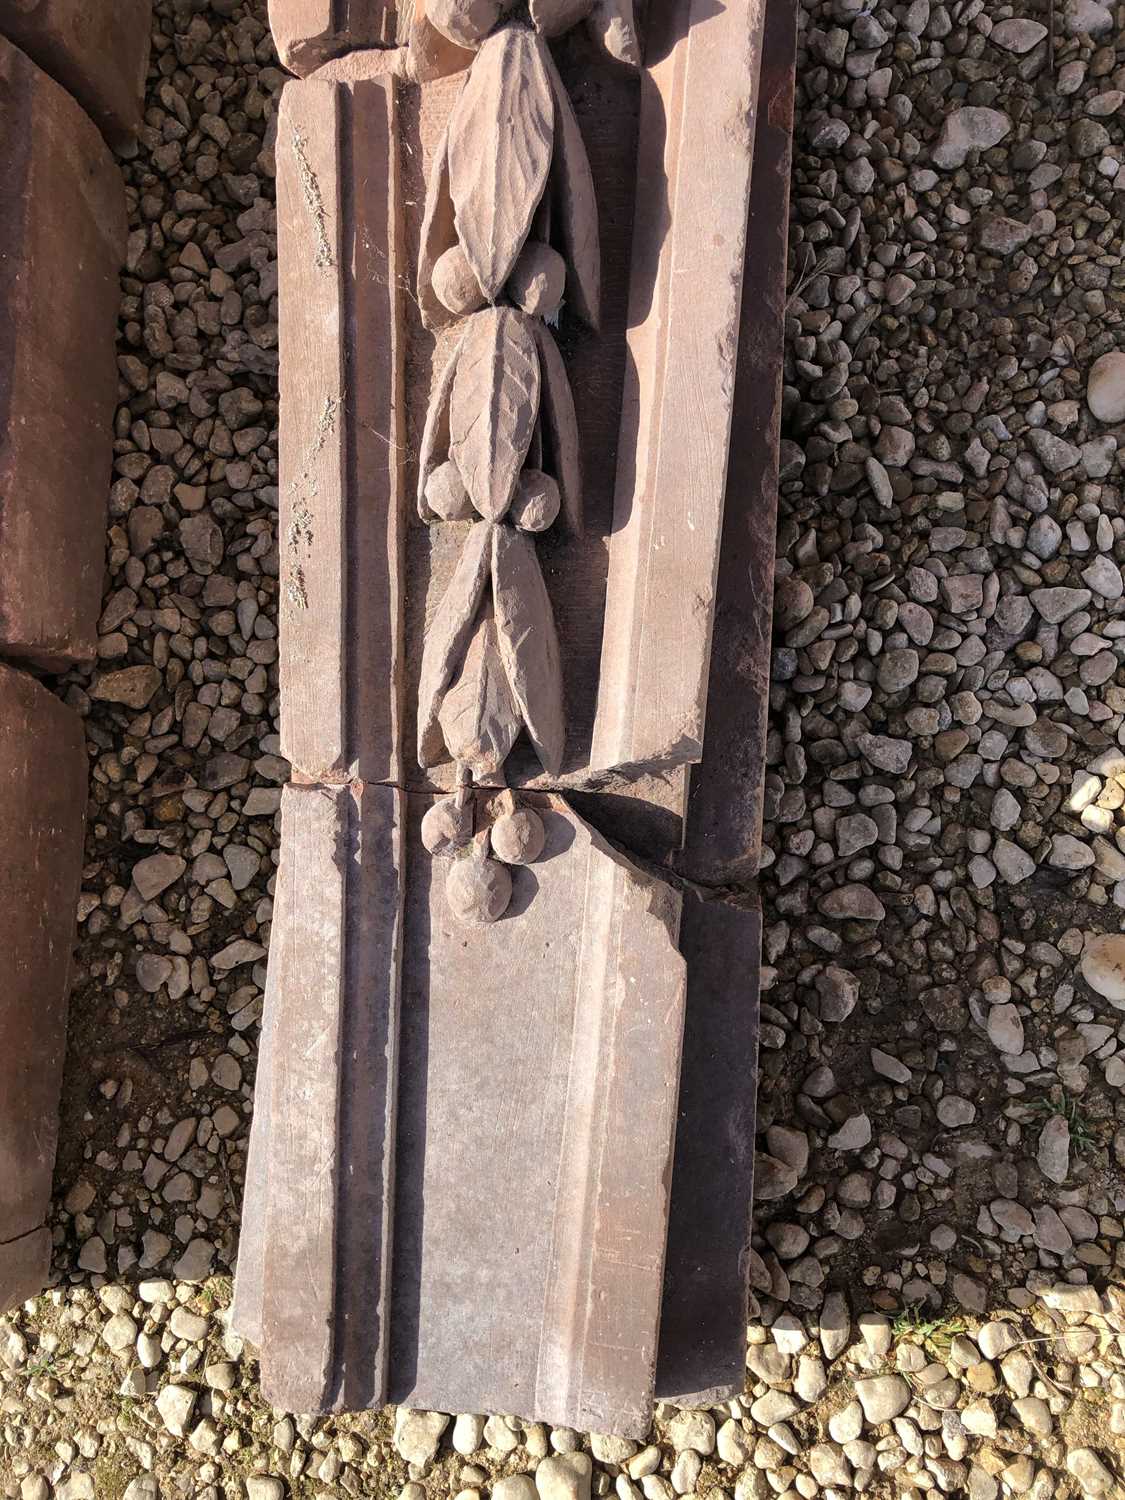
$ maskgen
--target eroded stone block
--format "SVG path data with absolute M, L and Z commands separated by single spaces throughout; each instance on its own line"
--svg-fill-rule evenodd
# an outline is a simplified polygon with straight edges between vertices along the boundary
M 603 63 L 592 79 L 588 42 L 544 41 L 585 19 L 617 61 L 639 62 L 628 0 L 533 0 L 530 21 L 498 25 L 463 5 L 424 0 L 432 27 L 476 50 L 468 78 L 434 78 L 414 45 L 341 54 L 286 90 L 278 131 L 282 304 L 282 724 L 298 784 L 288 790 L 234 1326 L 262 1346 L 263 1381 L 272 1400 L 293 1410 L 401 1402 L 416 1409 L 510 1411 L 564 1425 L 640 1437 L 652 1418 L 686 986 L 702 1012 L 691 1036 L 687 1170 L 708 1173 L 733 1139 L 752 1141 L 758 923 L 751 896 L 693 904 L 681 934 L 679 893 L 650 871 L 709 855 L 705 797 L 694 825 L 686 806 L 687 764 L 700 758 L 728 452 L 762 6 L 660 1 L 649 16 L 652 69 L 643 76 L 633 285 L 626 285 L 637 173 L 635 79 Z M 741 1339 L 750 1177 L 739 1152 L 730 1232 L 705 1184 L 685 1199 L 668 1288 L 694 1263 L 722 1306 L 723 1329 L 677 1377 L 715 1388 L 729 1378 L 726 1321 Z M 761 770 L 719 752 L 730 795 L 756 801 Z M 706 1094 L 708 1056 L 730 1036 L 718 1104 Z M 376 1027 L 359 1052 L 346 1041 L 349 1013 Z M 765 594 L 750 611 L 758 653 Z M 635 836 L 651 870 L 618 847 Z M 418 492 L 418 517 L 404 515 L 403 489 Z M 624 359 L 627 293 L 636 337 Z M 609 544 L 609 640 L 602 633 Z M 721 1240 L 710 1265 L 700 1234 Z
M 117 386 L 114 345 L 119 290 L 117 278 L 126 232 L 123 183 L 112 157 L 91 120 L 71 97 L 9 42 L 0 40 L 0 304 L 0 653 L 55 671 L 95 653 L 105 547 L 104 525 Z
M 48 1258 L 39 1235 L 48 1210 L 58 1128 L 58 1106 L 65 1047 L 68 979 L 80 877 L 87 771 L 82 725 L 76 714 L 30 676 L 0 664 L 0 941 L 0 1310 L 31 1295 Z
M 143 92 L 150 46 L 152 0 L 18 0 L 0 7 L 0 31 L 73 96 L 99 127 L 110 145 L 123 145 L 134 136 L 141 122 Z
M 36 1296 L 43 1288 L 49 1275 L 51 1251 L 51 1239 L 49 1231 L 44 1227 L 13 1240 L 0 1242 L 0 1314 L 11 1309 Z
M 355 0 L 342 6 L 335 0 L 269 0 L 269 22 L 283 67 L 303 78 L 328 61 L 359 49 L 393 46 L 397 28 L 397 8 L 383 0 Z

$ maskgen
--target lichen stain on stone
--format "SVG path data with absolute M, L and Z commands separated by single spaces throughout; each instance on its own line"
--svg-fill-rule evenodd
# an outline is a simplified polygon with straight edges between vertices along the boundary
M 303 609 L 308 609 L 308 599 L 303 570 L 299 565 L 295 565 L 286 582 L 286 594 L 291 604 L 295 607 Z
M 292 131 L 292 141 L 303 196 L 315 228 L 317 245 L 314 263 L 317 267 L 330 267 L 335 265 L 327 230 L 325 208 L 317 175 L 309 163 L 305 148 L 305 139 L 295 127 Z
M 336 424 L 336 416 L 341 406 L 338 396 L 325 396 L 323 410 L 317 420 L 311 446 L 301 472 L 290 485 L 290 522 L 285 530 L 285 543 L 292 554 L 305 547 L 307 551 L 314 540 L 311 503 L 320 491 L 315 464 Z M 302 609 L 309 609 L 309 596 L 305 584 L 305 574 L 298 563 L 291 561 L 292 570 L 287 585 L 288 599 Z

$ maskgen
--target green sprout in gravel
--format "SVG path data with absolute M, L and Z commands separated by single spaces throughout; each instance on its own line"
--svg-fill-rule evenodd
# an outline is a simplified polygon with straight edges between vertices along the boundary
M 1071 1146 L 1079 1154 L 1085 1154 L 1099 1145 L 1093 1123 L 1082 1110 L 1077 1099 L 1068 1094 L 1063 1094 L 1061 1099 L 1049 1096 L 1031 1101 L 1027 1107 L 1035 1113 L 1046 1117 L 1057 1115 L 1066 1119 L 1069 1129 Z
M 926 1316 L 925 1303 L 919 1302 L 906 1306 L 896 1317 L 893 1324 L 893 1332 L 896 1340 L 912 1342 L 920 1345 L 935 1357 L 943 1361 L 948 1358 L 953 1339 L 967 1332 L 966 1324 L 958 1317 L 951 1315 Z

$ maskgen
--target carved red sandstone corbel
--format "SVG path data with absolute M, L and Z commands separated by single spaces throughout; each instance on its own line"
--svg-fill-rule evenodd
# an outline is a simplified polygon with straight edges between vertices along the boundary
M 754 0 L 657 0 L 648 11 L 653 66 L 637 74 L 556 29 L 585 21 L 621 54 L 630 31 L 621 8 L 532 4 L 527 17 L 475 5 L 414 14 L 408 47 L 346 51 L 285 92 L 280 113 L 282 738 L 295 772 L 282 804 L 282 850 L 232 1326 L 261 1347 L 265 1393 L 289 1409 L 358 1408 L 389 1400 L 447 1411 L 498 1411 L 639 1438 L 651 1419 L 662 1305 L 699 1265 L 736 1338 L 661 1351 L 663 1395 L 740 1389 L 750 1155 L 709 1168 L 737 1142 L 751 1143 L 757 921 L 751 888 L 701 904 L 658 876 L 682 848 L 689 875 L 708 860 L 713 831 L 686 818 L 688 762 L 699 759 L 728 452 L 761 14 Z M 704 1029 L 689 1051 L 688 1208 L 663 1280 L 686 985 Z M 760 751 L 743 774 L 721 734 L 710 780 L 728 779 L 719 800 L 753 799 Z M 730 1017 L 729 1076 L 710 1116 L 705 1103 L 714 1016 Z M 762 630 L 730 640 L 722 657 L 763 674 Z M 744 522 L 748 490 L 735 485 L 726 507 L 733 528 Z M 718 893 L 734 883 L 718 860 L 702 876 Z M 484 147 L 466 156 L 453 132 L 459 119 Z M 741 422 L 737 442 L 756 444 L 770 423 Z M 505 199 L 495 170 L 503 161 L 517 190 Z M 644 691 L 644 735 L 629 731 Z M 405 520 L 409 483 L 420 520 Z

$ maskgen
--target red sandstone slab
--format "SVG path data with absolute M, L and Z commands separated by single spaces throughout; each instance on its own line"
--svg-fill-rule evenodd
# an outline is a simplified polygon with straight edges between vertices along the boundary
M 408 302 L 395 306 L 374 277 L 372 339 L 360 339 L 349 311 L 349 276 L 379 237 L 397 254 L 396 172 L 391 148 L 360 151 L 348 88 L 329 94 L 327 76 L 353 88 L 374 64 L 402 71 L 394 54 L 351 53 L 287 92 L 278 149 L 283 225 L 302 255 L 283 301 L 304 365 L 292 408 L 293 446 L 283 453 L 282 593 L 315 577 L 323 611 L 296 608 L 282 634 L 283 669 L 299 677 L 300 712 L 282 707 L 298 772 L 331 784 L 290 789 L 306 811 L 285 830 L 234 1324 L 263 1347 L 263 1372 L 270 1397 L 288 1408 L 372 1405 L 386 1398 L 446 1410 L 508 1410 L 594 1430 L 642 1435 L 651 1419 L 684 991 L 684 963 L 675 950 L 679 900 L 669 888 L 637 872 L 558 799 L 540 800 L 551 834 L 543 860 L 517 872 L 512 907 L 492 929 L 463 929 L 448 914 L 442 866 L 423 852 L 417 824 L 430 799 L 410 794 L 403 842 L 356 839 L 346 781 L 370 752 L 351 702 L 363 684 L 384 702 L 376 744 L 397 748 L 402 736 L 396 591 L 407 577 L 411 651 L 459 548 L 414 523 L 405 564 L 398 553 L 396 480 L 381 463 L 351 464 L 348 448 L 368 430 L 398 437 L 402 395 L 388 353 L 406 325 L 407 449 L 415 447 L 414 407 L 426 408 L 433 349 Z M 713 17 L 668 4 L 652 21 L 657 80 L 643 122 L 644 184 L 687 219 L 666 238 L 681 249 L 697 240 L 708 166 L 694 154 L 714 122 L 715 92 L 738 113 L 737 68 L 714 67 L 719 52 L 755 46 L 745 5 L 731 37 L 692 40 Z M 562 330 L 587 451 L 589 554 L 561 538 L 545 569 L 564 637 L 584 666 L 566 681 L 569 701 L 595 682 L 604 574 L 595 562 L 608 526 L 617 401 L 613 389 L 626 256 L 609 254 L 605 347 L 574 329 Z M 716 1163 L 700 1062 L 734 1024 L 720 1129 L 744 1124 L 752 1085 L 743 1066 L 756 1023 L 757 914 L 728 905 L 694 909 L 681 938 L 700 1018 L 689 1055 L 695 1083 L 685 1096 L 702 1172 Z M 582 93 L 601 207 L 615 182 L 606 243 L 632 221 L 632 127 L 628 103 L 600 74 Z M 416 237 L 422 172 L 459 85 L 398 86 L 405 243 Z M 679 842 L 681 769 L 658 816 L 619 777 L 598 776 L 583 808 L 614 802 L 613 822 L 643 831 L 655 859 Z M 349 1082 L 346 1015 L 390 1015 L 391 911 L 402 901 L 402 1016 L 397 1056 L 373 1043 Z M 725 465 L 725 429 L 721 461 L 708 451 L 712 533 L 700 551 L 682 514 L 667 512 L 674 543 L 689 535 L 676 587 L 687 591 L 714 567 Z M 364 361 L 388 372 L 381 399 L 327 424 L 314 396 L 345 403 Z M 711 1283 L 724 1298 L 734 1283 L 728 1246 L 745 1241 L 741 1177 Z M 635 638 L 660 625 L 667 598 L 635 588 L 629 605 Z M 350 1109 L 380 1099 L 385 1132 L 345 1138 Z M 700 1388 L 726 1379 L 726 1341 L 688 1373 Z M 354 645 L 353 611 L 363 592 L 385 628 Z M 395 1168 L 393 1281 L 385 1283 L 391 1149 Z M 350 226 L 352 195 L 370 196 L 369 243 Z M 566 774 L 583 783 L 590 716 L 586 716 Z M 661 305 L 684 340 L 684 306 L 666 283 Z M 665 764 L 699 749 L 696 731 L 661 754 Z M 736 225 L 735 317 L 746 225 Z M 647 253 L 654 256 L 667 224 L 647 223 Z M 652 279 L 633 286 L 634 310 L 655 295 Z M 706 676 L 706 641 L 695 634 L 695 671 Z M 390 1318 L 390 1382 L 378 1383 Z M 568 64 L 580 80 L 589 60 L 579 45 Z M 713 1225 L 714 1179 L 698 1200 Z M 397 86 L 384 82 L 392 134 Z M 671 157 L 663 157 L 665 116 L 673 120 Z M 746 983 L 732 983 L 730 963 L 746 966 Z
M 795 0 L 768 0 L 754 160 L 738 370 L 702 763 L 692 769 L 684 845 L 676 866 L 701 886 L 751 888 L 759 857 L 761 792 L 764 770 L 776 508 L 796 21 Z M 707 1406 L 742 1391 L 745 1377 L 746 1265 L 751 1236 L 761 915 L 755 899 L 701 900 L 695 895 L 685 902 L 680 945 L 688 967 L 688 997 L 657 1388 L 660 1396 Z
M 418 843 L 417 818 L 427 801 L 412 798 L 403 975 L 390 1399 L 413 1407 L 528 1413 L 554 1424 L 641 1437 L 650 1423 L 684 997 L 684 970 L 675 947 L 680 897 L 617 854 L 557 796 L 534 801 L 546 825 L 547 845 L 533 865 L 515 868 L 511 907 L 493 926 L 467 929 L 452 917 L 444 897 L 444 861 L 429 859 Z
M 30 676 L 0 664 L 0 935 L 0 1239 L 5 1245 L 41 1231 L 48 1210 L 58 1128 L 58 1106 L 65 1047 L 68 980 L 80 877 L 87 771 L 82 724 L 76 715 Z M 44 1265 L 42 1241 L 32 1238 L 0 1259 L 0 1309 L 31 1294 L 26 1287 Z
M 403 463 L 398 180 L 394 80 L 386 76 L 346 86 L 313 81 L 289 83 L 284 91 L 278 125 L 279 270 L 283 313 L 280 330 L 281 413 L 280 616 L 283 750 L 298 772 L 310 780 L 400 780 Z
M 0 33 L 18 46 L 35 63 L 73 96 L 98 126 L 111 145 L 123 145 L 134 137 L 141 122 L 143 95 L 150 45 L 152 0 L 9 0 L 0 7 Z
M 13 46 L 0 37 L 0 290 L 0 635 L 0 653 L 55 671 L 95 654 L 104 562 L 104 525 L 117 385 L 114 342 L 119 293 L 117 276 L 126 234 L 124 191 L 119 172 L 96 128 L 75 101 Z
M 628 333 L 629 364 L 622 412 L 614 522 L 611 535 L 598 704 L 590 761 L 592 770 L 668 767 L 698 760 L 702 750 L 710 646 L 735 372 L 764 0 L 734 0 L 718 7 L 708 0 L 662 0 L 646 17 L 646 57 L 654 60 L 643 73 Z
M 388 787 L 290 786 L 282 794 L 282 846 L 232 1324 L 262 1350 L 262 1383 L 268 1399 L 287 1410 L 358 1409 L 384 1401 L 388 1334 L 400 945 L 403 794 Z

